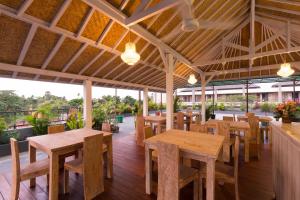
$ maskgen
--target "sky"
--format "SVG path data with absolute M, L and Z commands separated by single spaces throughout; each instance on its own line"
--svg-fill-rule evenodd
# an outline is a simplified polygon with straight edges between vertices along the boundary
M 64 97 L 69 100 L 75 98 L 79 97 L 83 97 L 83 86 L 81 85 L 66 84 L 46 82 L 14 79 L 6 78 L 0 78 L 0 90 L 14 90 L 17 95 L 28 97 L 32 96 L 38 97 L 44 95 L 46 91 L 50 91 L 50 93 L 57 96 Z M 92 98 L 100 98 L 104 95 L 115 95 L 115 89 L 111 88 L 97 87 L 92 87 Z M 122 98 L 128 95 L 138 99 L 138 90 L 132 90 L 118 89 L 116 94 Z M 153 93 L 149 92 L 149 97 Z

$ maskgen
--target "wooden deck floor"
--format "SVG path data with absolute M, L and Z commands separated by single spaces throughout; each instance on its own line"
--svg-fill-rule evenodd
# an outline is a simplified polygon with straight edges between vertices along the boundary
M 134 139 L 134 135 L 127 135 L 123 137 L 114 137 L 114 176 L 113 180 L 105 180 L 105 192 L 96 199 L 115 200 L 141 200 L 156 199 L 155 195 L 151 196 L 145 195 L 145 190 L 144 159 L 144 149 L 136 145 Z M 260 161 L 257 161 L 253 158 L 249 164 L 246 164 L 241 161 L 240 168 L 239 182 L 240 188 L 240 200 L 269 200 L 272 196 L 272 181 L 271 152 L 269 144 L 262 146 L 262 157 Z M 48 194 L 46 184 L 46 177 L 41 177 L 37 179 L 37 187 L 30 190 L 28 181 L 21 184 L 20 197 L 21 200 L 41 200 L 48 199 Z M 83 199 L 83 195 L 82 178 L 71 174 L 70 179 L 70 194 L 65 196 L 61 194 L 59 199 L 70 199 L 75 200 Z M 10 184 L 11 178 L 10 174 L 0 174 L 0 199 L 9 199 L 10 195 Z M 234 186 L 225 184 L 223 187 L 216 186 L 216 199 L 229 200 L 234 199 Z M 183 189 L 181 193 L 181 199 L 192 199 L 192 186 L 190 185 Z M 62 184 L 60 184 L 60 193 L 62 190 Z

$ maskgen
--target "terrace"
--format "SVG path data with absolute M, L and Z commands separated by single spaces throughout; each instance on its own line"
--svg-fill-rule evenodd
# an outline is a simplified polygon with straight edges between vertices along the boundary
M 128 199 L 263 199 L 299 199 L 299 149 L 300 144 L 299 123 L 293 122 L 297 109 L 296 96 L 300 67 L 300 40 L 299 36 L 300 4 L 294 1 L 264 0 L 151 0 L 135 1 L 121 0 L 0 0 L 0 77 L 79 85 L 83 85 L 83 97 L 82 110 L 68 109 L 67 126 L 47 121 L 38 135 L 25 138 L 28 152 L 20 153 L 21 142 L 10 137 L 11 156 L 1 159 L 0 186 L 0 199 Z M 282 93 L 278 92 L 278 99 L 275 116 L 261 116 L 251 112 L 249 106 L 251 85 L 257 80 L 272 80 L 278 82 L 277 89 L 281 91 L 281 82 L 293 82 L 292 101 L 283 102 Z M 108 101 L 99 103 L 97 108 L 93 108 L 92 87 L 102 87 L 139 90 L 137 111 L 133 117 L 126 117 L 119 134 L 114 134 L 116 108 Z M 215 86 L 228 84 L 233 82 L 243 84 L 245 92 L 243 101 L 244 113 L 215 114 L 215 95 L 211 94 Z M 166 95 L 165 111 L 149 112 L 149 91 Z M 177 91 L 182 88 L 192 88 L 192 107 L 179 110 Z M 49 119 L 49 108 L 36 111 L 31 117 L 31 121 Z M 94 127 L 95 112 L 104 113 L 105 117 L 100 129 Z M 197 95 L 193 88 L 199 88 L 198 109 L 193 109 Z M 220 171 L 220 166 L 235 173 Z M 212 102 L 205 100 L 210 94 Z M 240 109 L 243 104 L 236 104 Z M 64 114 L 60 114 L 64 122 Z

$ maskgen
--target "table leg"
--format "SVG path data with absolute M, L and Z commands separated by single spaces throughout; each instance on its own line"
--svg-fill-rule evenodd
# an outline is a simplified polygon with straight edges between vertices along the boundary
M 58 199 L 59 187 L 59 157 L 54 151 L 54 153 L 52 152 L 50 156 L 50 173 L 49 190 L 49 200 L 56 200 Z
M 162 132 L 161 127 L 161 123 L 158 123 L 157 126 L 157 134 L 160 134 Z
M 206 197 L 207 200 L 214 200 L 215 181 L 215 160 L 213 159 L 209 159 L 207 163 L 207 177 L 206 188 L 207 192 Z
M 145 147 L 145 168 L 146 184 L 146 194 L 149 194 L 149 196 L 152 192 L 152 150 L 149 149 L 147 145 Z
M 30 163 L 32 163 L 36 161 L 36 149 L 32 146 L 29 144 L 29 157 Z M 33 179 L 30 179 L 30 187 L 35 187 L 36 183 L 36 179 L 35 178 L 31 178 Z
M 250 146 L 249 141 L 250 136 L 248 135 L 250 134 L 249 130 L 246 130 L 245 133 L 245 147 L 244 145 L 245 151 L 245 162 L 249 162 L 249 150 Z
M 112 178 L 113 176 L 113 149 L 112 138 L 110 138 L 107 144 L 108 151 L 107 152 L 107 176 L 108 178 Z

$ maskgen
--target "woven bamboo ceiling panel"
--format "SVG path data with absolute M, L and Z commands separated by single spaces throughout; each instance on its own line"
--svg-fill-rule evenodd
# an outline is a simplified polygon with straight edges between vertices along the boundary
M 0 0 L 0 63 L 28 69 L 20 71 L 0 68 L 0 76 L 36 80 L 81 84 L 85 76 L 95 78 L 95 85 L 136 89 L 142 86 L 148 86 L 155 90 L 166 87 L 164 63 L 157 45 L 149 39 L 133 30 L 93 4 L 88 0 Z M 253 57 L 249 58 L 250 53 L 249 49 L 251 38 L 251 0 L 195 0 L 192 6 L 194 18 L 199 21 L 199 28 L 192 32 L 185 32 L 181 28 L 183 18 L 180 4 L 166 9 L 140 21 L 137 24 L 188 61 L 189 65 L 178 58 L 175 64 L 174 77 L 174 87 L 178 88 L 186 86 L 189 75 L 194 73 L 198 79 L 201 71 L 210 75 L 216 72 L 213 80 L 226 79 L 242 79 L 256 77 L 275 76 L 278 69 L 274 66 L 286 62 L 290 62 L 296 65 L 300 60 L 300 33 L 300 3 L 292 1 L 264 0 L 255 0 L 254 47 Z M 119 0 L 102 0 L 128 18 L 134 16 L 143 1 Z M 120 59 L 120 54 L 125 50 L 125 44 L 130 41 L 135 43 L 137 51 L 141 56 L 141 60 L 134 66 L 129 66 Z M 147 8 L 153 8 L 166 0 L 149 0 Z M 286 30 L 287 20 L 290 26 L 288 34 Z M 291 51 L 281 51 L 290 46 Z M 294 67 L 297 74 L 299 68 Z M 231 59 L 239 56 L 241 59 Z M 118 84 L 118 82 L 131 84 Z M 261 66 L 272 66 L 269 68 Z

